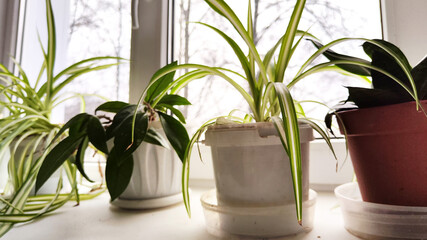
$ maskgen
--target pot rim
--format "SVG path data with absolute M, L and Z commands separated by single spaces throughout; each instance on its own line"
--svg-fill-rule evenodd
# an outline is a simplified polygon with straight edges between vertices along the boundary
M 220 146 L 239 145 L 247 145 L 251 146 L 264 145 L 282 145 L 281 141 L 273 122 L 258 122 L 256 123 L 247 123 L 239 124 L 241 123 L 222 124 L 209 126 L 207 131 L 206 131 L 204 143 L 209 146 L 216 145 Z M 307 124 L 303 123 L 299 125 L 301 143 L 305 143 L 314 140 L 313 131 L 311 127 Z
M 362 108 L 346 110 L 336 112 L 341 133 L 344 134 L 343 127 L 345 126 L 347 136 L 384 135 L 408 133 L 414 133 L 427 131 L 427 116 L 420 110 L 416 110 L 415 101 L 401 103 L 367 108 Z M 427 109 L 427 100 L 422 100 L 421 103 L 424 109 Z
M 252 129 L 265 128 L 275 128 L 273 122 L 252 122 L 250 123 L 234 123 L 218 124 L 214 124 L 208 127 L 208 131 L 235 131 Z M 308 124 L 304 123 L 300 123 L 298 124 L 300 129 L 311 129 L 311 128 Z
M 352 112 L 356 112 L 371 111 L 376 110 L 385 109 L 393 107 L 403 106 L 408 105 L 414 105 L 414 110 L 416 110 L 415 101 L 408 101 L 410 102 L 405 102 L 393 104 L 377 106 L 364 108 L 358 108 L 343 110 L 339 111 L 341 110 L 336 111 L 336 114 L 348 113 Z M 427 99 L 425 100 L 420 100 L 420 103 L 427 106 Z M 427 112 L 427 109 L 426 110 Z

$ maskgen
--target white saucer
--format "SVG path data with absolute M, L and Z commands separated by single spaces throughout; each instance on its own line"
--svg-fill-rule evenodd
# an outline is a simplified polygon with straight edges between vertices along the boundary
M 216 196 L 216 188 L 203 194 L 201 200 L 204 212 L 207 231 L 211 234 L 218 237 L 228 239 L 250 239 L 254 238 L 259 239 L 280 237 L 288 235 L 311 231 L 313 224 L 315 206 L 317 193 L 310 189 L 308 200 L 303 202 L 303 228 L 298 224 L 295 209 L 295 204 L 268 206 L 231 206 L 223 204 L 218 204 Z
M 341 185 L 335 189 L 335 194 L 338 198 L 343 216 L 346 229 L 352 234 L 365 239 L 427 239 L 427 207 L 402 206 L 381 204 L 366 202 L 362 201 L 359 189 L 358 184 L 354 182 Z
M 158 198 L 146 199 L 124 199 L 118 198 L 112 202 L 111 203 L 111 204 L 120 208 L 127 209 L 151 209 L 164 207 L 172 205 L 178 203 L 182 201 L 182 193 L 172 195 Z

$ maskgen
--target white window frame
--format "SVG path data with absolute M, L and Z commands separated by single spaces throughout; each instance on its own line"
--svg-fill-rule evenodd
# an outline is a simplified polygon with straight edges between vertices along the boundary
M 16 49 L 18 36 L 19 20 L 20 1 L 12 0 L 4 0 L 0 2 L 0 62 L 4 65 L 9 69 L 13 66 L 13 62 L 10 57 L 16 57 Z

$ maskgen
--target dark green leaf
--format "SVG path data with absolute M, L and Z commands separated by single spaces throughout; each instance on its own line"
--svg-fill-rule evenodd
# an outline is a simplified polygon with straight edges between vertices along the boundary
M 335 136 L 335 135 L 332 129 L 332 118 L 335 114 L 335 111 L 327 113 L 324 120 L 326 127 L 333 136 Z
M 378 39 L 374 39 L 372 40 L 382 45 L 392 52 L 397 55 L 398 59 L 408 68 L 412 68 L 409 62 L 403 52 L 396 46 L 390 42 L 384 40 Z M 363 48 L 366 54 L 371 57 L 372 60 L 374 54 L 378 52 L 383 52 L 381 53 L 387 54 L 384 49 L 374 44 L 369 42 L 365 42 L 363 45 Z
M 426 57 L 418 64 L 412 69 L 411 74 L 415 82 L 418 92 L 418 97 L 423 100 L 427 100 L 427 57 Z
M 411 87 L 410 81 L 402 68 L 398 63 L 397 60 L 388 53 L 382 48 L 376 45 L 366 41 L 363 45 L 365 51 L 372 59 L 372 65 L 382 69 L 389 73 L 404 83 L 407 87 Z M 389 77 L 383 74 L 376 71 L 371 71 L 373 88 L 378 89 L 391 90 L 396 92 L 404 96 L 409 99 L 411 98 L 410 96 L 399 84 Z M 384 46 L 390 51 L 394 52 L 403 63 L 406 66 L 410 69 L 412 69 L 408 61 L 404 55 L 397 47 L 390 43 L 382 40 L 374 40 L 380 43 Z
M 80 144 L 82 141 L 84 136 L 75 136 L 73 137 L 69 136 L 57 144 L 48 154 L 44 160 L 40 168 L 39 172 L 37 176 L 36 185 L 36 190 L 37 192 L 40 188 L 53 173 L 70 157 Z
M 90 115 L 86 113 L 82 113 L 77 115 L 72 118 L 65 124 L 64 125 L 55 136 L 51 142 L 52 143 L 54 143 L 67 129 L 72 127 L 72 131 L 70 128 L 69 134 L 70 136 L 79 135 L 81 134 L 81 131 L 77 131 L 82 128 L 81 127 L 87 120 L 87 119 Z
M 84 170 L 84 166 L 83 168 L 85 153 L 89 143 L 89 138 L 87 137 L 85 137 L 81 142 L 78 148 L 75 161 L 74 162 L 74 163 L 79 171 L 85 179 L 86 178 L 89 182 L 93 182 L 87 175 Z
M 330 49 L 328 49 L 322 54 L 331 61 L 340 60 L 347 60 L 359 62 L 367 64 L 370 64 L 370 62 L 366 60 L 359 58 L 349 56 L 337 53 Z M 371 73 L 370 69 L 361 66 L 355 65 L 345 64 L 341 64 L 343 65 L 336 65 L 340 68 L 351 73 L 364 76 L 369 76 L 372 74 Z M 310 41 L 314 44 L 315 47 L 319 49 L 323 47 L 321 43 L 311 39 L 307 39 Z
M 169 94 L 162 97 L 162 99 L 156 104 L 164 104 L 173 106 L 178 105 L 191 105 L 191 103 L 185 98 L 181 96 L 173 94 Z
M 147 91 L 147 94 L 145 98 L 145 102 L 150 103 L 163 91 L 166 89 L 173 80 L 174 79 L 175 71 L 174 71 L 165 75 L 159 79 L 154 83 L 153 83 Z M 176 61 L 164 67 L 165 68 L 172 67 L 177 65 Z M 158 70 L 161 71 L 162 69 Z
M 125 107 L 129 106 L 130 104 L 124 102 L 118 101 L 110 101 L 105 103 L 104 103 L 99 106 L 95 109 L 95 113 L 98 111 L 102 111 L 106 112 L 117 113 L 122 109 Z
M 106 134 L 104 128 L 98 118 L 93 116 L 90 116 L 87 123 L 87 134 L 90 142 L 99 150 L 106 154 L 108 154 L 108 150 L 107 143 L 106 145 L 107 139 Z
M 133 117 L 134 112 L 136 107 L 136 105 L 130 105 L 126 107 L 125 107 L 118 112 L 114 117 L 112 124 L 106 129 L 107 139 L 111 139 L 115 134 L 115 133 L 124 120 L 129 117 Z
M 123 120 L 122 124 L 118 128 L 114 137 L 114 146 L 117 152 L 121 152 L 124 158 L 134 152 L 138 146 L 142 143 L 145 137 L 146 133 L 148 129 L 148 124 L 149 120 L 147 114 L 138 111 L 135 121 L 134 137 L 134 141 L 132 143 L 132 131 L 133 115 L 130 116 Z
M 157 106 L 162 107 L 163 107 L 170 110 L 181 122 L 185 124 L 186 123 L 184 115 L 177 109 L 170 105 L 164 104 L 162 104 Z
M 168 145 L 162 135 L 155 130 L 151 128 L 149 129 L 148 129 L 147 133 L 144 139 L 144 143 L 145 142 L 156 145 L 161 146 L 167 148 L 168 148 Z
M 125 159 L 122 159 L 121 153 L 115 151 L 117 150 L 113 147 L 107 159 L 106 170 L 106 181 L 108 190 L 111 197 L 111 201 L 113 201 L 123 193 L 130 181 L 132 174 L 134 164 L 132 155 L 128 155 Z
M 180 157 L 181 161 L 184 161 L 185 152 L 188 144 L 189 142 L 189 137 L 187 132 L 184 126 L 179 121 L 174 118 L 173 117 L 161 112 L 158 112 L 160 119 L 162 125 L 166 136 L 179 157 Z
M 353 87 L 347 87 L 349 91 L 349 96 L 347 101 L 354 102 L 359 108 L 363 108 L 387 105 L 410 101 L 413 99 L 404 97 L 406 96 L 390 90 L 378 89 L 372 89 Z

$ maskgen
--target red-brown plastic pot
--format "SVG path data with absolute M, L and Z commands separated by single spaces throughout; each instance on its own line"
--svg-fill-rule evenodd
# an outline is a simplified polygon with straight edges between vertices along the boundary
M 363 200 L 369 202 L 407 206 L 427 206 L 427 117 L 421 110 L 417 111 L 415 102 L 409 102 L 385 106 L 351 110 L 339 112 L 338 115 L 346 129 L 348 145 L 350 154 Z M 421 102 L 423 107 L 427 111 L 427 100 Z M 343 132 L 342 125 L 340 124 L 341 132 Z

